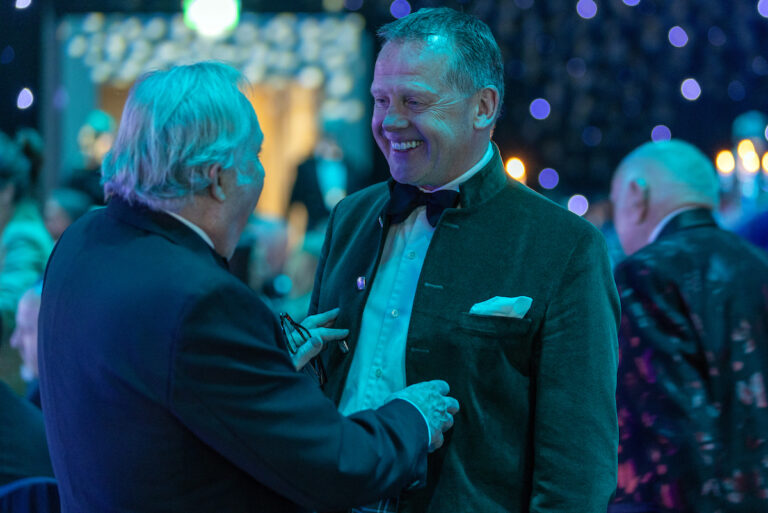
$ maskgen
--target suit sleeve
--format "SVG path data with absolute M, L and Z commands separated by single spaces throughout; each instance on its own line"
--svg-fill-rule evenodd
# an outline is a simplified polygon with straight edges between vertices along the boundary
M 413 481 L 426 479 L 427 438 L 420 412 L 406 401 L 394 401 L 377 410 L 368 410 L 349 417 L 342 416 L 309 376 L 295 372 L 282 343 L 278 321 L 259 300 L 236 287 L 223 287 L 191 302 L 179 330 L 169 401 L 173 412 L 191 431 L 225 457 L 263 484 L 296 503 L 314 510 L 343 509 L 397 494 Z
M 550 300 L 541 330 L 535 374 L 534 453 L 533 488 L 530 511 L 538 513 L 550 512 L 604 513 L 616 485 L 618 432 L 615 397 L 617 364 L 617 325 L 619 317 L 619 302 L 609 263 L 605 242 L 599 232 L 591 229 L 580 238 L 573 250 Z

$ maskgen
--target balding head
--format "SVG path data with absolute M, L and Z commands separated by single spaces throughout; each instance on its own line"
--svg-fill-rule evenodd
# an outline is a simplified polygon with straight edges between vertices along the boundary
M 614 176 L 611 191 L 611 198 L 614 204 L 614 219 L 617 233 L 625 252 L 630 255 L 648 243 L 651 233 L 666 216 L 678 209 L 688 207 L 716 208 L 718 201 L 718 182 L 714 166 L 705 155 L 691 144 L 678 140 L 648 142 L 632 151 L 620 164 Z

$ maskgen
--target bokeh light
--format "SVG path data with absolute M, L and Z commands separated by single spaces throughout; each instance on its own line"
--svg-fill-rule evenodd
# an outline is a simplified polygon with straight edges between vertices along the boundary
M 598 8 L 596 3 L 592 0 L 579 0 L 576 6 L 576 9 L 579 16 L 585 19 L 590 19 L 594 17 L 597 13 Z
M 702 93 L 701 88 L 698 82 L 693 78 L 688 78 L 683 81 L 681 85 L 681 93 L 685 99 L 690 101 L 694 101 L 698 99 Z
M 743 159 L 748 155 L 757 152 L 753 143 L 750 139 L 742 139 L 737 146 L 737 152 L 739 156 Z
M 768 18 L 768 0 L 759 0 L 757 4 L 757 9 L 760 15 L 766 18 Z
M 331 12 L 337 12 L 341 10 L 344 6 L 344 0 L 323 0 L 322 3 L 324 10 Z
M 625 5 L 633 7 L 638 5 L 640 2 L 640 0 L 622 0 Z
M 235 0 L 185 0 L 183 5 L 184 9 L 184 23 L 190 28 L 196 31 L 201 35 L 206 37 L 215 38 L 221 36 L 238 25 L 240 14 L 240 3 Z
M 34 100 L 34 96 L 29 88 L 24 88 L 19 92 L 17 99 L 17 108 L 23 110 L 29 108 L 33 104 Z
M 517 157 L 509 158 L 506 164 L 506 171 L 513 179 L 524 182 L 526 176 L 524 163 Z
M 652 129 L 651 134 L 651 139 L 654 141 L 662 141 L 671 139 L 671 131 L 666 125 L 660 124 L 662 125 L 657 125 Z
M 735 161 L 734 156 L 732 152 L 728 150 L 722 150 L 717 154 L 715 162 L 717 168 L 720 173 L 725 175 L 729 174 L 733 172 L 735 168 Z
M 393 16 L 398 19 L 406 16 L 411 13 L 411 6 L 407 0 L 394 0 L 390 7 L 390 11 Z
M 586 197 L 579 194 L 574 194 L 568 201 L 567 205 L 569 210 L 577 215 L 582 216 L 587 212 L 589 207 L 589 203 Z
M 669 42 L 674 46 L 680 48 L 685 46 L 688 42 L 688 36 L 686 32 L 682 27 L 678 26 L 674 26 L 669 30 L 668 35 Z
M 762 158 L 762 164 L 763 172 L 768 174 L 768 152 L 765 152 Z
M 768 142 L 768 125 L 767 125 L 764 131 L 764 137 Z
M 16 1 L 15 5 L 16 9 L 24 9 L 30 6 L 32 2 L 32 0 L 16 0 Z
M 559 175 L 555 169 L 551 168 L 545 168 L 540 171 L 538 178 L 538 181 L 542 188 L 550 190 L 555 188 L 559 182 Z
M 548 101 L 542 98 L 537 98 L 531 102 L 529 109 L 531 116 L 536 119 L 541 120 L 545 119 L 549 116 L 551 109 L 550 105 Z
M 593 147 L 597 146 L 601 143 L 602 139 L 602 131 L 598 127 L 592 126 L 588 126 L 583 130 L 582 135 L 582 141 L 588 146 Z
M 743 158 L 744 169 L 750 174 L 754 174 L 758 172 L 761 164 L 759 155 L 755 152 L 752 152 L 745 155 Z

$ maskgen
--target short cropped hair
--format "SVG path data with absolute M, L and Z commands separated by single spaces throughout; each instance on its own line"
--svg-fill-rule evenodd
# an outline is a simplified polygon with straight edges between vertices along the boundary
M 252 142 L 258 129 L 258 121 L 252 106 L 241 90 L 245 83 L 243 76 L 235 69 L 222 63 L 205 62 L 148 73 L 139 79 L 129 94 L 115 142 L 102 164 L 102 182 L 107 197 L 116 195 L 130 202 L 137 202 L 155 209 L 168 209 L 182 205 L 211 184 L 207 172 L 211 165 L 218 164 L 224 169 L 236 169 L 240 181 L 247 181 L 254 175 L 257 156 Z
M 14 202 L 16 202 L 27 193 L 30 183 L 30 176 L 31 164 L 17 144 L 5 134 L 0 131 L 0 190 L 11 184 L 15 186 L 14 198 Z
M 383 43 L 415 41 L 429 42 L 431 36 L 440 36 L 445 38 L 451 46 L 451 56 L 450 67 L 446 79 L 456 90 L 467 93 L 473 93 L 487 86 L 495 86 L 499 92 L 499 113 L 504 96 L 504 75 L 502 55 L 498 45 L 488 25 L 474 16 L 443 7 L 444 8 L 423 8 L 416 12 L 382 26 L 377 33 Z
M 657 185 L 657 192 L 669 203 L 693 203 L 715 208 L 719 202 L 719 181 L 712 161 L 695 146 L 683 140 L 672 139 L 668 140 L 647 142 L 634 150 L 624 158 L 619 168 L 624 168 L 626 163 L 633 161 L 645 162 L 653 166 L 645 169 L 654 175 L 647 178 Z

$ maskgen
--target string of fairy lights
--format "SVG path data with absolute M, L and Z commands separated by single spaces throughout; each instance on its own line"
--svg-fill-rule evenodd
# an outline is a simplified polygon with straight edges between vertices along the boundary
M 768 119 L 763 116 L 761 129 L 724 142 L 712 156 L 724 192 L 741 197 L 745 204 L 761 204 L 768 201 Z M 582 103 L 568 100 L 568 90 L 540 83 L 539 94 L 507 97 L 508 118 L 521 125 L 519 129 L 527 143 L 541 141 L 554 123 L 567 126 L 567 117 L 587 108 Z M 536 158 L 501 147 L 506 156 L 506 170 L 510 176 L 545 193 L 562 189 L 565 162 L 577 159 L 545 141 L 541 147 L 557 149 L 549 153 L 558 156 L 550 161 L 540 155 Z M 183 23 L 187 28 L 213 40 L 234 32 L 241 23 L 241 2 L 237 0 L 181 0 Z M 659 21 L 653 29 L 662 35 L 669 52 L 693 52 L 692 48 L 704 45 L 724 55 L 734 37 L 723 23 L 713 23 L 708 27 L 695 27 L 674 15 L 666 27 Z M 496 2 L 474 2 L 458 0 L 460 4 L 472 4 L 483 19 L 491 17 L 487 13 L 498 13 L 491 24 L 504 50 L 510 51 L 508 41 L 516 36 L 515 31 L 527 23 L 523 17 L 537 9 L 540 16 L 549 12 L 544 4 L 535 0 L 500 0 Z M 362 13 L 374 3 L 395 18 L 403 17 L 419 7 L 446 4 L 436 0 L 321 0 L 322 7 L 327 13 L 351 14 Z M 623 0 L 611 3 L 592 0 L 575 0 L 571 4 L 577 17 L 588 22 L 608 13 L 632 20 L 632 9 L 646 8 L 646 18 L 653 14 L 652 0 Z M 594 83 L 594 64 L 586 54 L 575 51 L 564 61 L 563 74 L 558 70 L 540 71 L 578 90 L 585 83 Z M 712 92 L 712 79 L 704 80 L 694 72 L 673 82 L 672 77 L 665 81 L 662 91 L 676 92 L 684 103 L 694 104 Z M 585 154 L 602 151 L 611 146 L 612 136 L 605 124 L 587 121 L 574 127 Z M 744 55 L 746 70 L 760 81 L 768 76 L 768 51 L 758 42 L 759 51 Z M 736 104 L 754 95 L 744 76 L 725 77 L 724 86 L 728 99 Z M 524 78 L 531 75 L 530 62 L 513 57 L 505 66 L 512 85 L 520 85 Z M 768 0 L 746 0 L 733 5 L 734 13 L 744 18 L 744 6 L 751 6 L 756 19 L 768 24 Z M 573 194 L 573 170 L 567 170 L 570 182 L 567 204 L 571 210 L 581 215 L 589 209 L 588 192 Z M 19 84 L 16 94 L 16 108 L 22 112 L 35 104 L 38 92 L 30 84 Z M 675 136 L 672 124 L 666 121 L 651 123 L 646 140 L 667 140 Z M 542 30 L 534 41 L 541 61 L 557 42 Z M 635 116 L 647 109 L 630 96 L 622 100 L 622 110 L 627 117 Z M 16 60 L 16 52 L 11 44 L 0 48 L 0 69 Z M 349 116 L 357 118 L 365 112 L 357 100 L 347 97 Z M 15 8 L 21 11 L 30 8 L 35 0 L 15 0 Z M 645 45 L 657 53 L 663 50 L 658 39 Z M 620 71 L 617 87 L 629 87 L 622 75 L 633 71 Z M 664 118 L 651 108 L 647 119 Z M 649 39 L 646 26 L 637 38 Z M 571 105 L 568 115 L 562 111 L 563 103 Z M 523 112 L 521 102 L 525 105 L 525 119 L 517 113 Z M 554 19 L 568 14 L 551 13 Z M 303 79 L 318 78 L 305 74 Z M 759 29 L 763 35 L 766 30 L 762 25 Z M 112 73 L 126 72 L 117 68 Z M 737 34 L 742 39 L 749 38 L 743 34 Z M 361 20 L 358 30 L 366 23 Z

